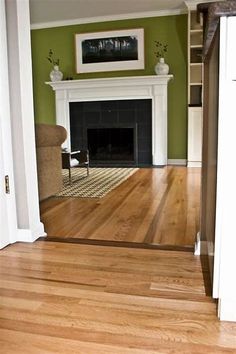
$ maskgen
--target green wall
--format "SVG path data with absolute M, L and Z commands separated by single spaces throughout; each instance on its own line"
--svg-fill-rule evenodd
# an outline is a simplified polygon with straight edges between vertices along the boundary
M 178 16 L 172 16 L 138 19 L 125 20 L 77 25 L 35 30 L 31 30 L 32 44 L 33 76 L 34 91 L 35 121 L 38 123 L 55 123 L 55 102 L 54 91 L 44 82 L 49 81 L 49 74 L 52 68 L 50 63 L 46 58 L 50 48 L 55 53 L 55 57 L 60 59 L 60 69 L 63 73 L 65 78 L 69 76 L 75 79 L 81 79 L 105 77 L 126 76 L 151 75 L 155 74 L 154 69 L 157 60 L 154 54 L 155 50 L 155 40 L 168 44 L 168 51 L 164 58 L 170 67 L 170 73 L 174 75 L 174 80 L 170 81 L 168 90 L 169 94 L 168 99 L 168 158 L 173 159 L 182 159 L 186 158 L 187 135 L 187 15 L 180 15 Z M 131 28 L 144 28 L 145 44 L 145 70 L 121 71 L 98 73 L 76 74 L 75 69 L 75 57 L 74 34 L 79 33 L 125 29 Z

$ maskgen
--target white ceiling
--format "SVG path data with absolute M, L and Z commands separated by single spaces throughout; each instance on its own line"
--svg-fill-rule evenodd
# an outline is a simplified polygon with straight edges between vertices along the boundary
M 220 1 L 218 0 L 29 0 L 30 6 L 31 27 L 36 28 L 51 27 L 69 24 L 92 22 L 122 19 L 156 16 L 175 14 L 186 13 L 188 7 L 193 9 L 200 2 L 205 2 Z
M 65 21 L 79 19 L 85 19 L 94 17 L 113 16 L 128 14 L 163 11 L 168 10 L 177 10 L 185 8 L 183 0 L 30 0 L 30 8 L 31 24 L 33 25 L 58 21 Z

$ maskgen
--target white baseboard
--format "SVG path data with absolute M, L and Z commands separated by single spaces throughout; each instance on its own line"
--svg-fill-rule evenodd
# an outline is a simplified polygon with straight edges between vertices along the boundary
M 18 229 L 17 236 L 17 240 L 15 241 L 24 242 L 32 242 L 36 241 L 39 237 L 43 237 L 47 236 L 47 235 L 44 230 L 44 226 L 43 223 L 40 222 L 38 226 L 34 230 L 28 229 Z
M 201 241 L 200 236 L 200 232 L 198 232 L 197 235 L 195 243 L 194 251 L 194 255 L 198 256 L 201 255 L 207 255 L 208 253 L 207 245 L 207 241 Z
M 227 321 L 236 322 L 236 300 L 234 299 L 224 298 L 220 298 L 218 302 L 218 317 L 219 317 L 221 321 Z
M 185 159 L 168 159 L 168 165 L 175 165 L 186 166 L 187 162 L 187 160 Z
M 202 163 L 199 161 L 188 161 L 187 163 L 187 167 L 202 167 Z

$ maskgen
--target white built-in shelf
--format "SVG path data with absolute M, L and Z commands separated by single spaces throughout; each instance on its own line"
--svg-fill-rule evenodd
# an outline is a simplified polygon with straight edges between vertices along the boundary
M 188 12 L 188 102 L 189 106 L 188 111 L 188 166 L 190 167 L 201 166 L 201 160 L 202 114 L 202 85 L 203 65 L 202 61 L 203 39 L 203 33 L 202 24 L 198 22 L 198 18 L 196 8 L 196 2 L 193 7 L 192 2 Z

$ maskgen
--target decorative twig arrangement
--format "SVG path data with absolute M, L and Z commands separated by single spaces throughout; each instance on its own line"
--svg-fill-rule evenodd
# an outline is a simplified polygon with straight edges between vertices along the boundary
M 168 49 L 168 44 L 162 44 L 161 42 L 157 41 L 155 41 L 155 43 L 156 51 L 154 53 L 157 58 L 164 57 L 165 53 L 167 53 Z
M 49 53 L 47 57 L 48 61 L 54 66 L 59 66 L 59 59 L 55 59 L 54 56 L 52 49 L 51 50 L 50 48 Z

